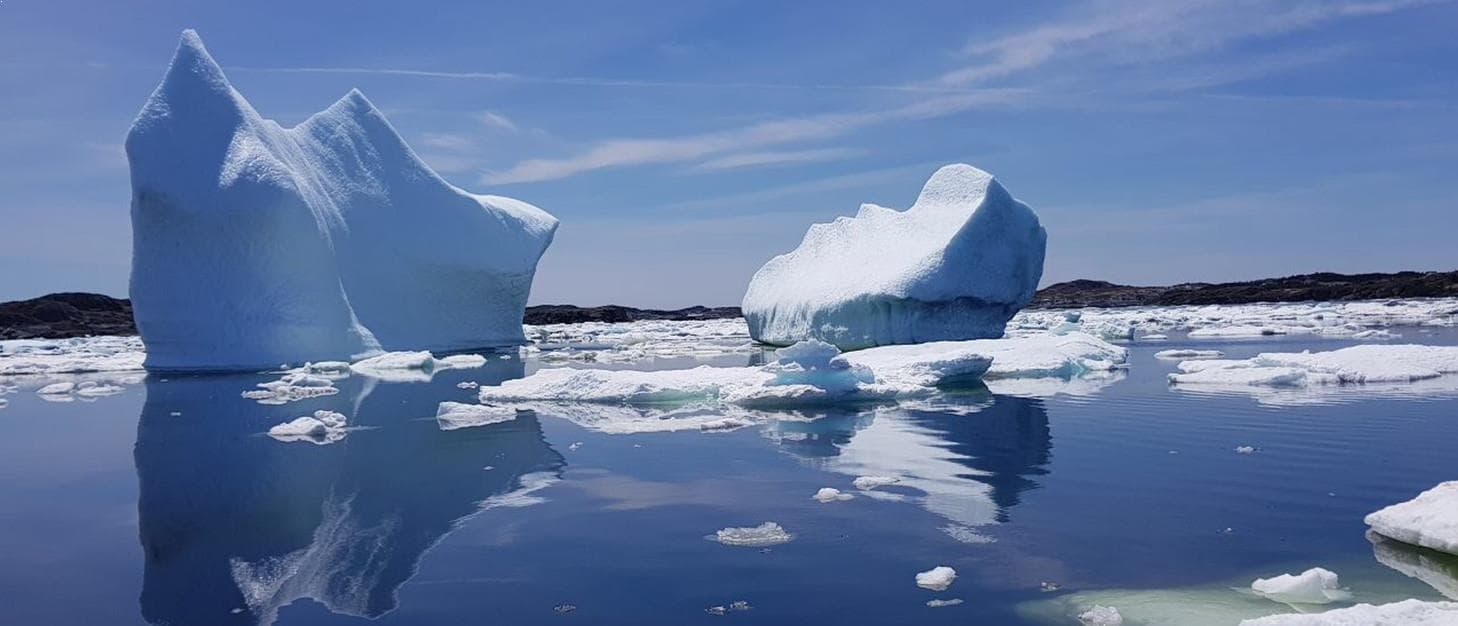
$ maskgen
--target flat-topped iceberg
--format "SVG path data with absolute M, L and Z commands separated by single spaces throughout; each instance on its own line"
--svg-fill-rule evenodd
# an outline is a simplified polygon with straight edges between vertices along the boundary
M 1458 481 L 1449 481 L 1440 484 L 1420 494 L 1414 499 L 1389 506 L 1367 515 L 1363 521 L 1380 535 L 1406 543 L 1458 555 Z
M 1000 337 L 1008 320 L 1031 300 L 1042 274 L 1047 235 L 1031 209 L 1011 196 L 990 174 L 968 165 L 956 164 L 940 168 L 927 182 L 915 204 L 904 212 L 865 203 L 854 218 L 838 218 L 833 223 L 812 225 L 797 249 L 769 260 L 754 276 L 741 305 L 753 339 L 775 345 L 787 345 L 812 337 L 848 350 L 882 345 Z
M 470 194 L 447 183 L 414 154 L 384 116 L 357 90 L 292 129 L 263 118 L 229 83 L 193 31 L 185 31 L 167 74 L 139 113 L 125 142 L 132 179 L 133 258 L 130 293 L 149 369 L 249 369 L 320 360 L 346 360 L 384 350 L 456 350 L 523 343 L 522 316 L 537 262 L 554 235 L 557 220 L 536 207 L 508 198 Z

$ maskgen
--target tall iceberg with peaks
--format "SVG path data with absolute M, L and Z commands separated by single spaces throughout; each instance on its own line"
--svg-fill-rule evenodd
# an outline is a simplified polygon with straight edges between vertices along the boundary
M 132 182 L 133 259 L 130 289 L 137 325 L 147 348 L 148 369 L 242 369 L 314 360 L 348 359 L 384 350 L 459 350 L 524 343 L 521 321 L 537 262 L 554 236 L 557 219 L 530 204 L 504 197 L 471 194 L 449 184 L 417 157 L 384 117 L 357 89 L 291 129 L 264 118 L 231 86 L 194 31 L 184 31 L 167 74 L 141 110 L 125 141 Z
M 1001 337 L 1007 321 L 1033 298 L 1042 274 L 1047 235 L 1031 208 L 1013 198 L 990 174 L 967 164 L 944 165 L 928 180 L 915 204 L 904 212 L 864 203 L 855 218 L 840 217 L 828 224 L 813 224 L 797 249 L 769 260 L 753 277 L 741 305 L 754 340 L 783 346 L 814 338 L 846 350 L 881 345 Z

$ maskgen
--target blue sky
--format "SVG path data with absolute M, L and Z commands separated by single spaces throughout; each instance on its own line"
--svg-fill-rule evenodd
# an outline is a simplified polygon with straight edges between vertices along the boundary
M 1143 2 L 738 2 L 730 1 L 369 3 L 0 1 L 0 300 L 71 289 L 125 294 L 130 250 L 127 165 L 120 144 L 135 113 L 161 77 L 183 27 L 197 29 L 236 87 L 265 115 L 291 126 L 358 86 L 428 162 L 463 189 L 519 197 L 554 213 L 563 223 L 537 274 L 533 302 L 666 306 L 737 304 L 750 276 L 767 258 L 795 247 L 809 224 L 853 214 L 862 201 L 905 208 L 938 165 L 961 161 L 989 170 L 1039 214 L 1050 235 L 1044 284 L 1079 277 L 1141 284 L 1239 279 L 1304 272 L 1458 268 L 1458 3 L 1411 0 L 1158 0 Z

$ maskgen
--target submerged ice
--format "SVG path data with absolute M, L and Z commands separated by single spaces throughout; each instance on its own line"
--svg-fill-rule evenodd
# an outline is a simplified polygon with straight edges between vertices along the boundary
M 445 182 L 410 149 L 381 113 L 357 90 L 292 129 L 263 118 L 229 83 L 193 31 L 185 31 L 167 74 L 138 115 L 125 142 L 132 179 L 133 262 L 130 288 L 137 326 L 147 346 L 146 364 L 149 369 L 248 369 L 323 359 L 344 360 L 386 350 L 451 350 L 523 343 L 522 314 L 537 262 L 552 238 L 557 220 L 536 207 L 510 198 L 470 194 Z
M 1000 337 L 1008 320 L 1031 300 L 1042 274 L 1047 235 L 1032 210 L 1012 197 L 990 174 L 968 165 L 956 164 L 942 167 L 928 180 L 915 204 L 904 212 L 865 203 L 854 218 L 839 218 L 832 223 L 812 225 L 797 249 L 772 259 L 754 275 L 742 303 L 751 336 L 764 343 L 785 346 L 811 337 L 848 349 L 893 344 Z

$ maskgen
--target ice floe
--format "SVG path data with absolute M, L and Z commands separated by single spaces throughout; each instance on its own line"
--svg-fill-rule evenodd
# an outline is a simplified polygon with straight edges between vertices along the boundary
M 758 526 L 750 527 L 730 527 L 719 530 L 708 538 L 725 545 L 745 547 L 761 547 L 782 544 L 791 541 L 794 537 L 778 524 L 768 521 Z
M 1384 536 L 1403 542 L 1451 554 L 1458 554 L 1458 481 L 1447 481 L 1423 492 L 1411 500 L 1389 506 L 1367 515 L 1363 521 L 1375 531 Z
M 1414 599 L 1380 605 L 1363 604 L 1311 614 L 1290 614 L 1269 616 L 1241 621 L 1239 626 L 1453 626 L 1458 623 L 1458 602 L 1427 602 Z
M 267 434 L 277 440 L 287 442 L 302 441 L 322 445 L 333 443 L 345 439 L 347 418 L 341 413 L 325 410 L 318 410 L 311 416 L 302 416 L 288 422 L 271 427 Z
M 857 489 L 867 491 L 881 487 L 893 485 L 900 482 L 900 478 L 889 476 L 858 476 L 853 480 L 853 484 Z
M 316 371 L 309 364 L 300 368 L 283 372 L 278 380 L 263 382 L 256 385 L 257 389 L 242 392 L 242 397 L 254 400 L 261 404 L 270 405 L 278 405 L 310 398 L 336 394 L 340 391 L 334 384 L 337 377 Z
M 1180 385 L 1299 387 L 1317 385 L 1390 383 L 1409 383 L 1458 373 L 1458 347 L 1410 345 L 1360 345 L 1330 351 L 1290 353 L 1262 353 L 1250 359 L 1181 361 L 1177 366 L 1180 372 L 1169 374 L 1169 382 Z
M 935 599 L 926 601 L 926 606 L 933 608 L 940 608 L 960 605 L 965 602 L 959 598 L 952 598 L 950 599 Z
M 514 408 L 452 402 L 440 402 L 436 417 L 440 430 L 447 431 L 496 424 L 516 420 L 517 412 Z
M 1252 582 L 1250 587 L 1253 592 L 1262 597 L 1286 604 L 1325 604 L 1349 599 L 1352 595 L 1340 587 L 1338 574 L 1316 566 L 1297 575 L 1285 574 L 1270 578 L 1259 578 Z
M 811 498 L 822 503 L 826 503 L 849 500 L 854 498 L 854 494 L 845 493 L 835 488 L 829 487 L 825 487 L 818 490 Z
M 915 582 L 918 587 L 935 591 L 944 591 L 950 586 L 957 576 L 955 569 L 948 566 L 938 566 L 926 571 L 915 574 Z
M 847 350 L 879 345 L 1002 336 L 1006 321 L 1031 300 L 1042 273 L 1047 234 L 1031 209 L 1011 196 L 991 175 L 966 164 L 945 165 L 931 176 L 912 208 L 902 212 L 870 204 L 862 205 L 856 217 L 811 226 L 798 248 L 768 261 L 750 281 L 742 306 L 752 336 L 765 343 L 783 346 L 814 337 Z
M 1224 357 L 1224 352 L 1217 350 L 1185 349 L 1172 349 L 1155 352 L 1154 357 L 1162 359 L 1215 359 Z

